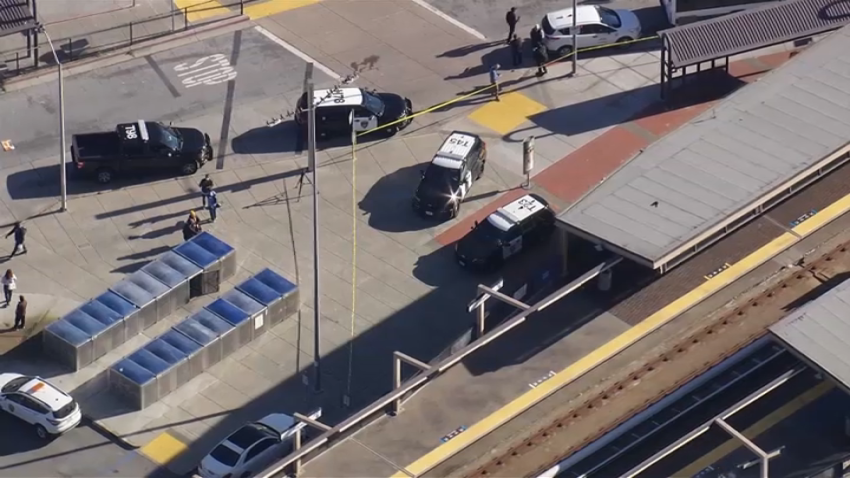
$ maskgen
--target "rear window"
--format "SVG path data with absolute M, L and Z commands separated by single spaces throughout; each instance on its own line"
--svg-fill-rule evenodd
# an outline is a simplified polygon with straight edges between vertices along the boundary
M 210 454 L 214 459 L 223 464 L 231 467 L 236 465 L 239 459 L 240 455 L 231 449 L 223 445 L 218 445 Z
M 72 401 L 71 402 L 62 407 L 58 410 L 54 411 L 53 414 L 56 419 L 63 419 L 67 417 L 73 413 L 77 407 L 76 402 Z
M 555 32 L 555 30 L 550 23 L 548 18 L 548 14 L 547 16 L 544 16 L 541 22 L 541 27 L 544 33 L 548 35 L 553 35 Z
M 619 16 L 615 11 L 608 8 L 602 7 L 597 7 L 598 12 L 602 23 L 610 27 L 614 28 L 618 28 L 622 26 L 622 22 Z

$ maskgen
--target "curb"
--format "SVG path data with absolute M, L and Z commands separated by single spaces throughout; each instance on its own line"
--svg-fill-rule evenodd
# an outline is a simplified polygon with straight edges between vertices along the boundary
M 94 430 L 98 433 L 106 437 L 111 441 L 127 451 L 134 451 L 140 448 L 131 444 L 107 428 L 101 425 L 96 421 L 92 419 L 87 415 L 83 414 L 81 423 Z
M 210 38 L 245 28 L 251 19 L 243 14 L 220 20 L 216 20 L 182 31 L 168 34 L 162 37 L 141 42 L 135 45 L 121 48 L 105 54 L 64 64 L 63 73 L 66 78 L 75 75 L 110 66 L 201 41 Z M 41 70 L 7 79 L 3 84 L 2 92 L 6 93 L 53 81 L 56 73 L 54 68 L 47 67 Z

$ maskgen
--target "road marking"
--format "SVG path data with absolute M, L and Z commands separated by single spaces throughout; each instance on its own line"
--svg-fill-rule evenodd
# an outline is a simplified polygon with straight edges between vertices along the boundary
M 163 432 L 139 450 L 139 452 L 154 462 L 160 465 L 165 466 L 176 457 L 188 449 L 187 445 L 167 432 Z
M 322 0 L 271 0 L 265 2 L 245 5 L 243 13 L 253 20 L 269 16 L 291 10 L 319 3 Z
M 342 77 L 329 68 L 315 60 L 301 51 L 264 28 L 260 26 L 254 26 L 255 30 L 266 37 L 289 51 L 296 56 L 308 63 L 312 63 L 320 70 L 337 81 L 342 79 Z
M 185 13 L 188 21 L 193 22 L 217 16 L 230 14 L 231 10 L 224 6 L 216 0 L 173 0 L 175 7 Z
M 466 32 L 478 39 L 482 41 L 487 41 L 486 36 L 456 19 L 436 8 L 432 6 L 424 0 L 411 0 L 416 4 Z
M 422 475 L 552 394 L 590 371 L 723 288 L 737 280 L 840 216 L 850 211 L 850 193 L 824 209 L 809 219 L 722 271 L 644 320 L 560 371 L 555 376 L 517 398 L 470 427 L 458 437 L 430 451 L 406 467 L 405 471 L 416 476 Z M 391 478 L 409 478 L 408 474 L 398 472 Z
M 547 110 L 546 106 L 539 103 L 518 92 L 512 92 L 500 95 L 500 101 L 490 101 L 486 104 L 478 108 L 468 115 L 469 119 L 502 135 L 510 133 L 533 116 Z
M 187 88 L 189 88 L 200 85 L 214 85 L 230 81 L 236 78 L 238 73 L 229 60 L 224 54 L 216 54 L 203 57 L 191 63 L 187 62 L 176 65 L 173 69 L 181 79 L 182 84 Z M 212 62 L 211 64 L 204 66 L 206 62 Z
M 741 433 L 746 437 L 753 440 L 774 426 L 835 388 L 834 384 L 830 382 L 823 382 L 802 393 L 781 407 L 777 409 L 746 429 Z M 693 476 L 706 468 L 719 461 L 743 445 L 734 438 L 731 438 L 692 463 L 672 476 Z

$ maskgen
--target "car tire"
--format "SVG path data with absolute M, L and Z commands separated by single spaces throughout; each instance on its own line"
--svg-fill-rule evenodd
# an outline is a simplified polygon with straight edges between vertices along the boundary
M 399 125 L 395 125 L 390 127 L 385 130 L 386 132 L 389 136 L 393 136 L 399 133 L 401 129 Z
M 626 36 L 616 40 L 616 47 L 620 49 L 627 49 L 632 47 L 634 39 L 630 37 Z
M 111 182 L 113 178 L 113 171 L 107 168 L 101 168 L 96 172 L 96 176 L 97 180 L 100 184 L 107 184 Z
M 35 432 L 36 430 L 36 434 L 40 439 L 44 440 L 48 440 L 52 437 L 42 425 L 36 425 Z
M 573 47 L 568 45 L 559 48 L 556 53 L 558 58 L 560 59 L 572 53 L 573 49 Z
M 181 167 L 181 173 L 185 175 L 192 175 L 196 173 L 198 169 L 198 166 L 196 162 L 186 162 L 188 163 L 184 163 Z

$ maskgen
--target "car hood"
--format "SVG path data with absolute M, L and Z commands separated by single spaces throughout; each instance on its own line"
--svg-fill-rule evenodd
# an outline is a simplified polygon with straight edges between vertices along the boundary
M 620 18 L 621 22 L 620 30 L 624 33 L 627 32 L 635 32 L 639 35 L 641 31 L 641 24 L 639 19 L 633 11 L 622 9 L 614 10 Z
M 496 252 L 498 247 L 496 243 L 482 240 L 473 236 L 467 235 L 458 241 L 456 248 L 456 253 L 460 256 L 468 260 L 485 260 L 495 252 Z
M 207 143 L 205 134 L 199 130 L 192 128 L 176 128 L 172 128 L 181 135 L 182 143 L 182 152 L 187 153 L 196 153 L 202 151 L 206 144 Z
M 384 103 L 385 107 L 383 117 L 387 120 L 395 120 L 404 116 L 407 112 L 407 100 L 403 97 L 399 95 L 391 93 L 379 93 L 377 94 Z
M 442 208 L 448 205 L 449 201 L 450 201 L 451 187 L 447 185 L 443 188 L 439 188 L 432 186 L 424 186 L 421 182 L 416 191 L 416 197 L 425 205 L 430 205 L 437 208 Z

